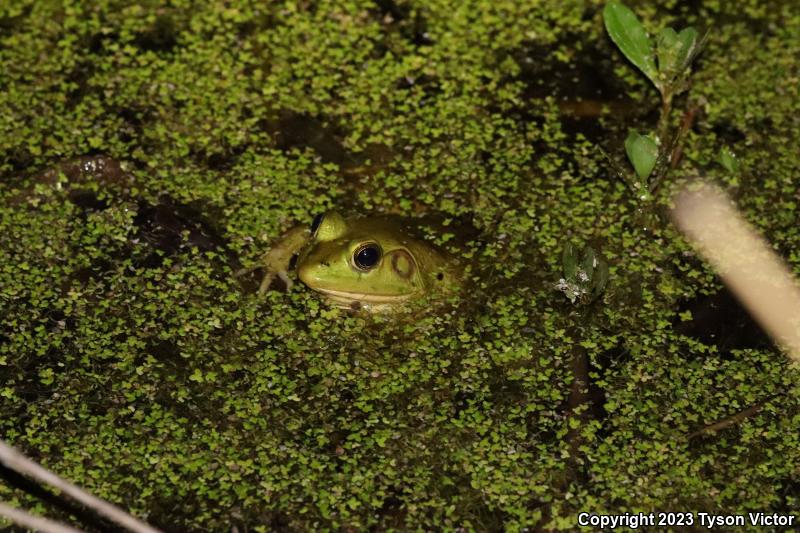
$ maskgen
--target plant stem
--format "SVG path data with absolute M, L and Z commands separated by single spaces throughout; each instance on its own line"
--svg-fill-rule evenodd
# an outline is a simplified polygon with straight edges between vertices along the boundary
M 666 87 L 661 90 L 662 100 L 662 106 L 657 128 L 657 133 L 660 146 L 663 146 L 668 134 L 669 126 L 669 118 L 673 95 L 671 88 Z
M 783 394 L 781 393 L 774 394 L 750 407 L 721 420 L 703 427 L 687 435 L 687 441 L 697 437 L 715 433 L 737 424 L 759 413 L 763 406 L 768 402 Z

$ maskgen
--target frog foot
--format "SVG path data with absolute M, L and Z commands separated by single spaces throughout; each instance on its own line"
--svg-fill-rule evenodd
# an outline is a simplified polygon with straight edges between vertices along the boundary
M 234 277 L 238 278 L 251 273 L 260 268 L 265 268 L 265 273 L 259 286 L 258 294 L 262 294 L 266 293 L 273 280 L 277 277 L 282 280 L 286 287 L 287 291 L 291 289 L 294 284 L 285 269 L 273 270 L 266 269 L 265 265 L 261 263 L 248 267 L 246 267 L 239 270 L 234 273 Z
M 241 270 L 236 273 L 237 277 L 251 272 L 259 268 L 263 268 L 265 273 L 258 292 L 262 294 L 266 292 L 276 276 L 283 281 L 288 292 L 294 284 L 287 274 L 292 264 L 292 257 L 300 251 L 306 244 L 310 236 L 308 226 L 298 226 L 286 232 L 270 250 L 262 255 L 256 265 Z
M 273 280 L 277 277 L 282 280 L 285 285 L 287 291 L 291 289 L 294 283 L 289 277 L 287 270 L 278 270 L 280 271 L 268 272 L 266 273 L 263 278 L 259 288 L 259 294 L 265 294 Z

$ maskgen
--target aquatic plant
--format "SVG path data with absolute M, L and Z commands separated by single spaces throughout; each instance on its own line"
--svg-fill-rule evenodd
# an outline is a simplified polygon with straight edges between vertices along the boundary
M 608 263 L 589 246 L 584 246 L 580 251 L 571 243 L 567 242 L 562 253 L 562 262 L 563 276 L 556 285 L 557 289 L 564 293 L 571 303 L 589 303 L 597 299 L 603 292 L 607 284 L 609 276 Z
M 642 134 L 632 129 L 625 142 L 625 150 L 634 172 L 624 170 L 615 165 L 615 170 L 630 187 L 639 200 L 647 201 L 675 162 L 674 157 L 678 150 L 681 141 L 691 121 L 684 120 L 676 130 L 670 131 L 670 117 L 674 97 L 690 87 L 691 65 L 703 49 L 707 35 L 701 36 L 692 25 L 678 31 L 670 27 L 662 28 L 654 42 L 634 12 L 620 2 L 611 1 L 603 9 L 603 18 L 608 35 L 627 59 L 643 73 L 659 91 L 661 98 L 661 109 L 658 123 L 654 132 Z

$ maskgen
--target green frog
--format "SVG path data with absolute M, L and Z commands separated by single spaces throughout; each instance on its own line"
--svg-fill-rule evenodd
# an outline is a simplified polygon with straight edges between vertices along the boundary
M 296 269 L 297 275 L 304 284 L 323 295 L 334 305 L 345 308 L 362 308 L 372 311 L 389 311 L 431 294 L 451 291 L 460 285 L 460 269 L 457 260 L 427 241 L 417 236 L 412 222 L 395 217 L 377 216 L 344 218 L 334 210 L 315 217 L 310 227 L 305 225 L 292 228 L 262 257 L 259 265 L 240 272 L 247 272 L 262 267 L 266 271 L 259 292 L 265 292 L 275 277 L 279 277 L 290 288 L 292 283 L 287 273 L 293 257 L 297 254 Z

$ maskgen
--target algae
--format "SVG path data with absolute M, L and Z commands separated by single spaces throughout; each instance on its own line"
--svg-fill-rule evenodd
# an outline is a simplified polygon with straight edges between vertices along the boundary
M 38 2 L 18 0 L 0 8 L 0 436 L 62 475 L 170 531 L 374 530 L 576 530 L 577 513 L 796 511 L 800 460 L 798 371 L 753 327 L 746 336 L 718 325 L 748 320 L 723 293 L 719 281 L 664 220 L 644 229 L 624 184 L 615 179 L 596 146 L 619 152 L 628 128 L 650 128 L 659 112 L 657 92 L 627 66 L 603 31 L 601 2 L 436 1 L 206 2 Z M 688 134 L 676 182 L 700 174 L 725 183 L 748 215 L 800 275 L 797 169 L 800 8 L 793 2 L 663 2 L 629 2 L 647 26 L 712 27 L 691 88 L 674 106 L 699 105 L 698 119 Z M 462 255 L 473 262 L 470 291 L 459 304 L 415 317 L 376 317 L 330 309 L 304 289 L 258 295 L 232 273 L 250 263 L 285 229 L 331 207 L 414 216 L 433 213 L 475 229 Z M 611 275 L 603 297 L 576 308 L 556 289 L 564 239 L 602 251 Z M 64 519 L 75 511 L 53 508 L 5 478 L 0 481 L 0 500 Z M 590 362 L 587 404 L 569 406 L 573 359 L 580 353 Z M 760 403 L 759 412 L 716 434 L 687 440 L 687 434 Z M 721 147 L 734 153 L 742 171 L 734 175 L 716 162 Z M 119 172 L 85 166 L 99 155 L 123 162 Z

